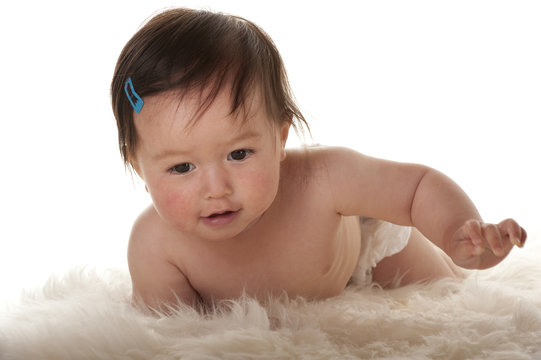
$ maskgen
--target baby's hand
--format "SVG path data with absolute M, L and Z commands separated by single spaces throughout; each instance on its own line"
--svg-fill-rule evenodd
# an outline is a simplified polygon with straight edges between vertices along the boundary
M 514 245 L 519 247 L 523 247 L 527 236 L 526 232 L 514 219 L 507 219 L 497 224 L 493 224 L 483 223 L 477 220 L 469 220 L 456 231 L 451 241 L 449 254 L 454 262 L 461 267 L 471 269 L 485 269 L 494 266 L 503 260 L 509 253 Z

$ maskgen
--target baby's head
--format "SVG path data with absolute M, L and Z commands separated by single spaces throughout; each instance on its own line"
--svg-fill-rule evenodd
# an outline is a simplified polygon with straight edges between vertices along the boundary
M 187 9 L 172 9 L 159 14 L 146 23 L 127 43 L 118 59 L 111 87 L 113 112 L 117 121 L 121 154 L 126 164 L 133 164 L 138 144 L 138 138 L 134 121 L 134 111 L 141 111 L 134 99 L 155 95 L 174 90 L 180 100 L 186 95 L 198 94 L 200 100 L 199 111 L 192 117 L 195 125 L 199 116 L 212 104 L 218 94 L 225 90 L 230 91 L 231 113 L 245 115 L 254 92 L 260 91 L 269 119 L 277 127 L 290 122 L 296 129 L 307 123 L 293 100 L 282 60 L 274 44 L 267 34 L 250 21 L 234 16 L 217 13 Z

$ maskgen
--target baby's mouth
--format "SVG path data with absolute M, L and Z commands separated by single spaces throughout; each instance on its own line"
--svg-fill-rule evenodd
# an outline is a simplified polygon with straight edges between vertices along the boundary
M 220 226 L 227 225 L 235 220 L 240 210 L 233 211 L 228 210 L 226 211 L 217 212 L 205 217 L 201 217 L 204 223 L 210 226 Z
M 206 218 L 208 218 L 213 219 L 211 218 L 216 218 L 221 216 L 225 216 L 230 214 L 234 212 L 232 211 L 226 211 L 218 213 L 211 214 L 211 215 Z

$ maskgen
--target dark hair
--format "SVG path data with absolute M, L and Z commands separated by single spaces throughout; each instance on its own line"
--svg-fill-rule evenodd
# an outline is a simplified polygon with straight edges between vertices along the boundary
M 245 108 L 245 103 L 256 88 L 262 93 L 267 111 L 273 122 L 280 124 L 291 122 L 295 129 L 299 130 L 304 126 L 309 129 L 305 119 L 294 102 L 283 63 L 276 46 L 267 34 L 255 24 L 240 17 L 218 13 L 180 8 L 165 11 L 150 19 L 127 43 L 121 53 L 117 62 L 111 86 L 112 102 L 113 111 L 117 122 L 120 149 L 125 165 L 130 164 L 134 157 L 137 144 L 137 136 L 133 118 L 133 108 L 124 90 L 127 79 L 131 77 L 134 90 L 141 98 L 169 90 L 180 90 L 180 96 L 194 90 L 199 91 L 202 97 L 199 113 L 204 112 L 224 86 L 231 85 L 231 114 Z

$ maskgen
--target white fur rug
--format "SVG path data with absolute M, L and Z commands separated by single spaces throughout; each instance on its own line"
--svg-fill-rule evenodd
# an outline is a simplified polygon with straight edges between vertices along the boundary
M 0 359 L 290 359 L 541 359 L 541 245 L 538 238 L 530 238 L 524 250 L 517 250 L 499 266 L 483 272 L 474 272 L 462 283 L 444 281 L 422 286 L 412 286 L 389 291 L 377 289 L 348 289 L 340 296 L 320 302 L 306 302 L 299 300 L 275 301 L 264 308 L 252 299 L 246 299 L 228 303 L 229 310 L 206 316 L 186 308 L 180 309 L 172 316 L 157 317 L 140 313 L 129 305 L 130 283 L 128 272 L 111 270 L 104 273 L 87 269 L 75 270 L 60 277 L 53 278 L 40 290 L 24 294 L 21 300 L 0 313 Z

